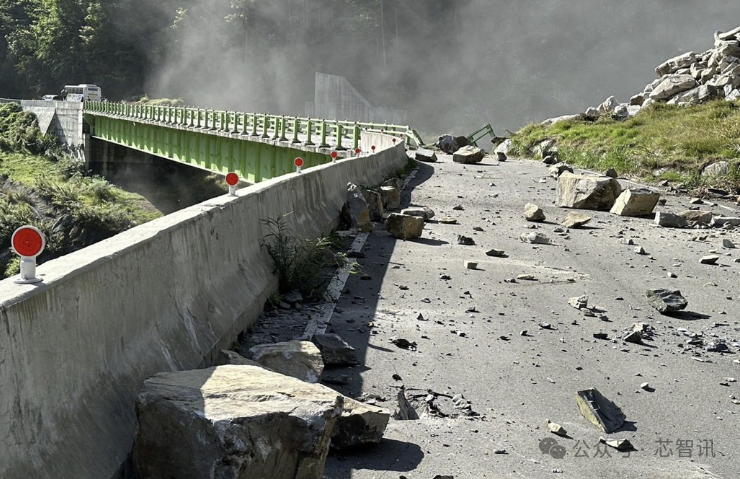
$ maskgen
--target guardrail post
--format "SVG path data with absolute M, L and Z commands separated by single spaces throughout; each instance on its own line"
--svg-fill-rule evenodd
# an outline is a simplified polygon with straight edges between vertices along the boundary
M 307 140 L 304 144 L 307 146 L 313 146 L 314 144 L 312 141 L 313 126 L 313 122 L 310 117 L 309 119 L 308 117 L 307 124 Z
M 340 122 L 336 122 L 335 126 L 336 142 L 337 145 L 335 149 L 338 150 L 343 150 L 346 149 L 342 146 L 343 128 L 342 124 Z
M 321 138 L 319 146 L 321 148 L 325 148 L 329 147 L 329 146 L 326 141 L 327 133 L 327 129 L 326 120 L 321 119 L 320 132 L 320 138 Z
M 276 116 L 272 118 L 274 118 L 274 131 L 272 139 L 274 140 L 278 140 L 280 135 L 280 118 Z
M 299 138 L 298 140 L 299 130 L 299 120 L 296 116 L 293 120 L 293 137 L 291 143 L 295 144 L 300 142 Z
M 280 130 L 281 132 L 279 141 L 283 142 L 287 142 L 288 140 L 286 136 L 287 124 L 285 116 L 281 116 L 281 128 Z
M 361 134 L 361 131 L 357 121 L 356 123 L 355 121 L 353 128 L 353 150 L 356 150 L 359 146 Z
M 269 138 L 269 132 L 268 134 L 269 124 L 269 117 L 267 114 L 263 114 L 263 131 L 261 137 L 261 138 L 265 139 Z
M 241 134 L 243 135 L 247 135 L 248 125 L 248 116 L 246 113 L 242 113 L 242 125 Z
M 258 116 L 255 112 L 253 115 L 252 113 L 252 127 L 251 136 L 258 136 L 257 130 Z

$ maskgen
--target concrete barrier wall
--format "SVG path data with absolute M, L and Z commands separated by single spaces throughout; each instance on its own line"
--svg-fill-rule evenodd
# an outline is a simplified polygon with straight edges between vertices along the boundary
M 100 243 L 39 266 L 37 272 L 45 280 L 39 285 L 16 285 L 10 279 L 0 282 L 0 477 L 5 479 L 50 478 L 100 479 L 119 476 L 132 444 L 135 428 L 134 400 L 145 378 L 158 372 L 209 366 L 219 348 L 229 347 L 260 313 L 266 298 L 277 289 L 270 258 L 259 245 L 266 231 L 260 220 L 288 214 L 298 236 L 315 238 L 335 225 L 346 196 L 346 183 L 376 184 L 405 166 L 407 159 L 401 143 L 369 157 L 344 160 L 260 183 L 238 191 L 238 197 L 223 196 L 186 209 L 132 229 Z M 392 145 L 387 137 L 366 135 L 363 144 Z
M 83 144 L 83 127 L 82 114 L 83 102 L 54 101 L 34 100 L 23 100 L 19 102 L 25 110 L 35 113 L 39 120 L 39 125 L 43 134 L 50 133 L 58 137 L 61 142 L 70 146 L 79 146 Z

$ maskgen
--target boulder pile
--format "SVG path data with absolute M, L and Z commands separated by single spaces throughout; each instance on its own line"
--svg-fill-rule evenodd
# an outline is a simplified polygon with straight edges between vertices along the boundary
M 724 99 L 732 102 L 740 99 L 740 26 L 724 33 L 714 32 L 714 47 L 701 53 L 687 52 L 667 60 L 655 68 L 658 78 L 644 87 L 643 91 L 631 97 L 629 102 L 621 103 L 612 95 L 596 108 L 590 107 L 583 113 L 546 119 L 542 124 L 549 125 L 565 120 L 579 120 L 594 121 L 607 114 L 616 120 L 625 120 L 635 115 L 640 109 L 657 102 L 680 105 L 696 104 L 716 99 Z

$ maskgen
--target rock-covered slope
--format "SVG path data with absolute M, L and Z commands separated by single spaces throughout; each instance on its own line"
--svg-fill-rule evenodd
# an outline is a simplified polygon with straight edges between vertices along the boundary
M 727 32 L 714 32 L 714 47 L 701 53 L 691 51 L 667 60 L 655 68 L 657 78 L 638 93 L 630 98 L 629 102 L 621 103 L 612 95 L 596 108 L 591 106 L 586 112 L 574 115 L 567 115 L 546 120 L 543 124 L 552 124 L 559 121 L 577 119 L 594 121 L 603 115 L 608 115 L 617 120 L 627 119 L 650 104 L 658 102 L 681 105 L 695 104 L 717 99 L 732 101 L 740 100 L 740 26 Z

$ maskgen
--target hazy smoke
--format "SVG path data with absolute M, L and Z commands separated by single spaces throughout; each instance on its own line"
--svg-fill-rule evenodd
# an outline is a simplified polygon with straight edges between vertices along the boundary
M 691 1 L 687 0 L 468 0 L 429 3 L 418 0 L 385 0 L 384 39 L 379 35 L 377 22 L 338 24 L 343 2 L 327 0 L 303 0 L 241 1 L 253 10 L 249 19 L 234 17 L 225 30 L 223 18 L 236 12 L 226 0 L 194 1 L 162 49 L 161 66 L 147 83 L 151 95 L 182 98 L 204 107 L 303 115 L 305 101 L 313 101 L 314 73 L 318 71 L 346 76 L 374 105 L 409 109 L 409 122 L 428 135 L 450 131 L 464 132 L 490 121 L 497 133 L 552 116 L 580 112 L 612 95 L 625 102 L 655 78 L 654 67 L 666 59 L 689 50 L 704 51 L 712 47 L 714 30 L 728 30 L 740 24 L 740 3 L 736 0 Z M 368 13 L 379 5 L 379 1 L 367 1 Z M 331 45 L 317 41 L 334 33 Z M 385 41 L 387 55 L 382 55 L 381 39 Z

